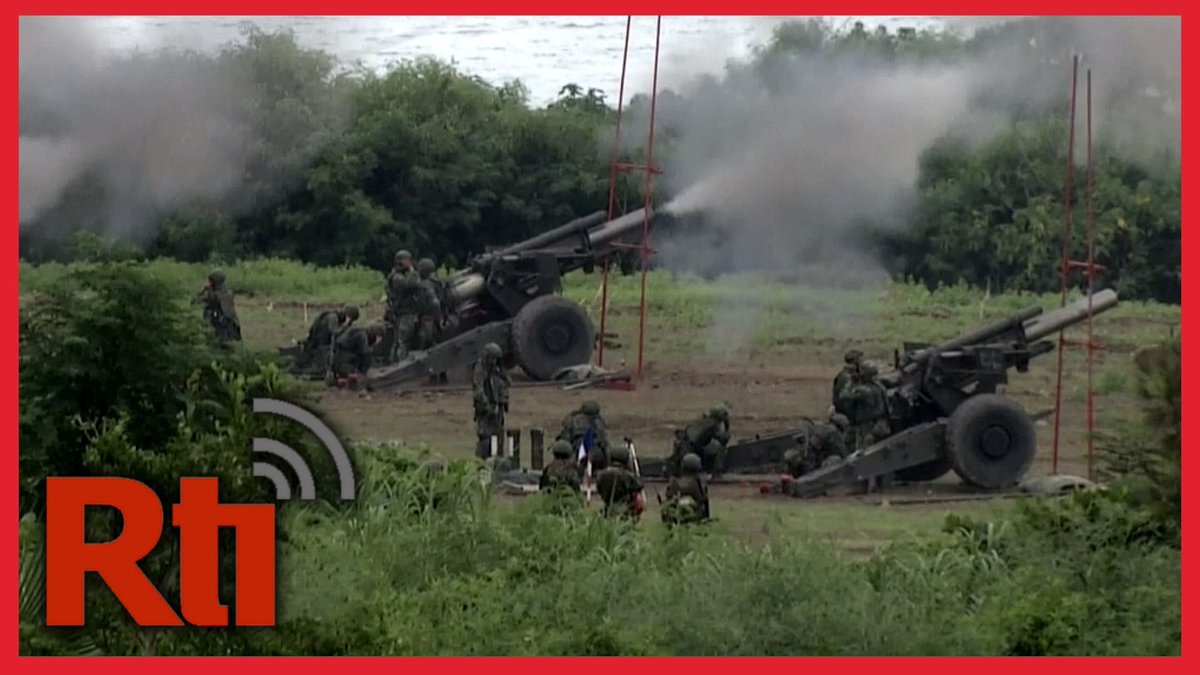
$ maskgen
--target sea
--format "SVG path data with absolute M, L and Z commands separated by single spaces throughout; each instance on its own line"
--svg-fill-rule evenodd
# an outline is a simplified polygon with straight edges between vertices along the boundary
M 617 100 L 628 21 L 630 28 L 625 97 L 652 89 L 656 38 L 659 42 L 658 87 L 678 90 L 702 74 L 720 74 L 728 61 L 750 58 L 755 47 L 766 43 L 779 23 L 811 17 L 681 16 L 655 16 L 482 16 L 89 16 L 89 38 L 104 50 L 119 53 L 170 48 L 212 52 L 238 40 L 246 26 L 255 25 L 264 30 L 291 29 L 300 45 L 330 52 L 343 63 L 381 71 L 393 63 L 428 56 L 454 63 L 461 70 L 497 85 L 519 79 L 529 91 L 531 103 L 541 106 L 556 99 L 565 84 L 602 90 L 612 104 Z M 820 17 L 835 27 L 848 27 L 861 20 L 870 30 L 882 25 L 893 31 L 900 27 L 955 27 L 970 32 L 971 20 L 965 17 L 897 16 L 828 16 Z

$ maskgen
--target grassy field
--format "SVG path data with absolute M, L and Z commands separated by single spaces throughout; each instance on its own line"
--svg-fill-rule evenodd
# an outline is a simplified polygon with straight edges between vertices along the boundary
M 555 387 L 515 389 L 510 420 L 517 428 L 543 427 L 555 432 L 563 416 L 588 397 L 599 401 L 613 434 L 634 438 L 643 457 L 665 453 L 672 430 L 720 400 L 731 405 L 735 438 L 791 428 L 801 416 L 823 417 L 829 405 L 829 386 L 847 347 L 858 346 L 872 359 L 887 364 L 904 341 L 937 341 L 1033 304 L 1050 310 L 1059 304 L 1058 295 L 993 295 L 959 286 L 930 292 L 921 286 L 885 282 L 830 290 L 808 281 L 742 276 L 706 281 L 655 271 L 648 279 L 644 380 L 631 392 L 598 389 L 564 392 Z M 959 502 L 938 506 L 881 506 L 848 499 L 806 502 L 758 496 L 756 486 L 732 486 L 716 491 L 717 528 L 751 541 L 784 531 L 828 537 L 851 550 L 865 550 L 894 537 L 937 529 L 947 512 L 994 514 L 1008 508 L 1008 502 Z M 360 304 L 365 318 L 382 317 L 382 274 L 361 268 L 314 268 L 287 261 L 263 260 L 226 266 L 248 347 L 269 350 L 305 334 L 310 319 L 321 309 L 349 302 Z M 365 442 L 387 442 L 411 449 L 430 449 L 448 457 L 468 457 L 474 439 L 469 391 L 358 394 L 317 388 L 320 409 L 347 439 Z M 1093 373 L 1098 432 L 1132 422 L 1140 413 L 1129 389 L 1131 352 L 1179 330 L 1180 307 L 1125 301 L 1095 320 L 1096 338 L 1104 344 Z M 1064 366 L 1064 410 L 1058 471 L 1086 475 L 1085 398 L 1087 378 L 1083 352 L 1069 349 Z M 607 329 L 618 344 L 605 349 L 606 368 L 636 367 L 640 276 L 611 278 Z M 1008 392 L 1034 413 L 1053 408 L 1056 355 L 1041 356 L 1026 374 L 1013 373 Z M 202 285 L 208 266 L 158 261 L 148 264 L 155 275 L 186 298 Z M 574 274 L 565 283 L 564 293 L 582 303 L 599 320 L 600 275 Z M 34 292 L 63 274 L 65 266 L 21 264 L 22 294 Z M 1040 452 L 1033 472 L 1052 472 L 1052 417 L 1039 422 Z M 1068 337 L 1085 338 L 1083 326 L 1071 330 Z

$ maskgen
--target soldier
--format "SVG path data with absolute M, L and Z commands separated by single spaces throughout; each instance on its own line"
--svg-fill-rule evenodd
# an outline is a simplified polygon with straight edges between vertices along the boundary
M 423 258 L 418 263 L 417 269 L 418 273 L 419 292 L 417 296 L 416 306 L 417 324 L 414 343 L 414 347 L 419 350 L 426 350 L 436 344 L 437 330 L 442 322 L 442 310 L 440 300 L 440 284 L 431 276 L 436 269 L 434 262 L 428 258 Z
M 699 472 L 702 468 L 702 460 L 697 454 L 687 453 L 681 460 L 681 476 L 671 477 L 666 490 L 667 500 L 661 511 L 662 520 L 669 525 L 699 522 L 710 518 L 710 507 L 706 482 Z
M 581 492 L 581 483 L 576 464 L 571 458 L 573 451 L 570 443 L 564 440 L 557 440 L 552 447 L 552 452 L 555 459 L 544 468 L 539 480 L 539 489 L 544 490 L 553 490 L 565 487 L 577 494 Z
M 204 303 L 203 317 L 214 329 L 218 338 L 222 343 L 233 341 L 240 342 L 242 339 L 239 319 L 236 312 L 233 293 L 225 286 L 226 275 L 222 269 L 214 269 L 209 273 L 206 284 L 193 300 L 191 304 Z
M 690 452 L 700 456 L 709 473 L 715 477 L 723 473 L 727 445 L 730 438 L 729 409 L 723 404 L 718 404 L 696 420 L 686 426 L 682 433 L 676 431 L 676 441 L 671 463 L 677 475 L 683 455 Z
M 355 386 L 360 379 L 366 375 L 371 365 L 372 347 L 381 338 L 378 324 L 366 327 L 359 326 L 354 323 L 359 314 L 357 307 L 349 306 L 343 310 L 344 318 L 333 338 L 331 349 L 330 363 L 326 376 L 326 384 L 334 384 Z
M 849 454 L 846 437 L 849 421 L 843 414 L 835 413 L 828 422 L 820 424 L 807 423 L 806 433 L 797 438 L 798 446 L 787 451 L 784 456 L 787 472 L 795 478 L 821 467 L 829 465 L 834 458 L 841 459 Z
M 487 459 L 491 454 L 491 438 L 496 437 L 498 442 L 502 439 L 509 399 L 510 377 L 499 361 L 504 353 L 497 343 L 486 343 L 473 370 L 474 414 L 478 438 L 477 453 L 481 459 Z
M 593 400 L 587 400 L 576 410 L 568 414 L 556 439 L 568 442 L 574 451 L 578 451 L 581 444 L 586 445 L 587 456 L 591 461 L 594 472 L 604 469 L 607 465 L 609 449 L 605 423 L 602 417 L 599 404 Z M 586 459 L 579 461 L 579 470 L 582 475 L 586 470 Z M 590 437 L 590 443 L 586 442 Z
M 877 381 L 878 369 L 874 364 L 867 362 L 861 365 L 853 383 L 847 389 L 846 400 L 851 411 L 846 415 L 850 425 L 853 449 L 857 451 L 889 435 L 891 430 L 888 421 L 890 412 L 886 392 L 881 384 Z
M 335 309 L 328 309 L 321 312 L 317 315 L 311 324 L 303 346 L 301 354 L 295 364 L 300 367 L 306 368 L 319 363 L 321 368 L 325 368 L 327 359 L 333 340 L 339 329 L 345 322 L 353 323 L 358 317 L 358 307 L 350 305 L 346 305 Z
M 842 394 L 853 381 L 854 376 L 862 362 L 863 353 L 857 349 L 851 349 L 845 353 L 844 358 L 845 365 L 835 378 L 833 385 L 832 398 L 834 409 L 837 413 L 846 414 L 846 406 Z
M 640 479 L 628 468 L 629 450 L 622 445 L 612 449 L 609 459 L 611 464 L 602 471 L 596 479 L 597 489 L 605 504 L 604 511 L 605 516 L 632 517 L 635 521 L 644 510 L 644 501 L 642 496 L 643 486 Z
M 393 343 L 390 350 L 389 361 L 394 362 L 404 359 L 414 342 L 417 319 L 418 302 L 421 286 L 417 275 L 413 268 L 412 254 L 404 249 L 397 252 L 394 258 L 394 266 L 387 278 L 387 300 L 388 306 L 386 319 L 393 329 Z

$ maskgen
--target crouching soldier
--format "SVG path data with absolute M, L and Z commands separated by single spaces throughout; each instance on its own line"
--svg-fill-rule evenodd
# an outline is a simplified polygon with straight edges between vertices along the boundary
M 830 418 L 829 422 L 821 424 L 808 423 L 804 433 L 797 437 L 797 446 L 787 451 L 784 456 L 787 473 L 795 478 L 822 467 L 828 466 L 849 454 L 847 436 L 849 421 L 843 414 L 835 413 Z
M 372 349 L 381 340 L 386 329 L 381 323 L 374 323 L 366 327 L 354 325 L 352 321 L 343 325 L 334 337 L 330 365 L 326 378 L 326 384 L 356 388 L 359 382 L 366 377 L 372 362 Z M 356 316 L 358 308 L 353 308 Z
M 572 459 L 573 451 L 568 442 L 560 440 L 553 443 L 552 450 L 554 460 L 545 467 L 539 479 L 539 490 L 551 496 L 554 500 L 554 510 L 561 514 L 582 507 L 583 503 L 581 496 L 581 483 L 576 464 Z
M 586 458 L 581 458 L 578 467 L 580 475 L 585 474 L 587 462 L 590 460 L 593 472 L 601 471 L 608 465 L 609 447 L 605 423 L 602 417 L 599 404 L 594 399 L 583 402 L 580 408 L 568 414 L 564 420 L 561 431 L 556 438 L 567 442 L 573 450 L 577 451 L 582 444 L 586 453 Z
M 612 449 L 609 456 L 610 465 L 601 472 L 596 480 L 597 489 L 604 503 L 604 514 L 608 516 L 638 519 L 645 508 L 643 493 L 643 486 L 640 480 L 628 466 L 629 460 L 629 450 L 622 445 Z
M 686 426 L 682 433 L 676 432 L 676 441 L 671 463 L 674 476 L 679 474 L 682 457 L 689 452 L 697 455 L 701 458 L 703 467 L 714 477 L 723 474 L 726 455 L 726 447 L 730 438 L 729 411 L 725 405 L 719 404 Z
M 667 499 L 663 506 L 661 514 L 663 522 L 669 525 L 683 524 L 700 522 L 710 518 L 710 508 L 706 480 L 699 474 L 702 467 L 701 457 L 693 453 L 688 453 L 681 460 L 681 476 L 671 477 L 666 491 Z

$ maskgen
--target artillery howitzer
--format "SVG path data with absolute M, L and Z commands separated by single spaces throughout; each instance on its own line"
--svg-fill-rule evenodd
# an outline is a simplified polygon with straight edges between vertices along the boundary
M 590 317 L 581 305 L 558 294 L 563 276 L 578 269 L 590 274 L 605 256 L 622 252 L 623 240 L 640 236 L 648 210 L 643 208 L 607 222 L 605 212 L 599 211 L 521 242 L 476 256 L 466 268 L 447 278 L 449 303 L 455 319 L 439 336 L 437 345 L 423 352 L 413 352 L 402 362 L 370 371 L 366 382 L 372 389 L 385 389 L 423 378 L 437 377 L 450 382 L 469 382 L 471 370 L 484 344 L 495 341 L 504 351 L 503 362 L 509 366 L 517 365 L 533 380 L 550 380 L 565 368 L 591 363 L 598 333 Z
M 909 482 L 934 481 L 952 470 L 970 485 L 988 489 L 1004 488 L 1020 482 L 1032 463 L 1037 450 L 1035 426 L 1029 414 L 1016 402 L 997 393 L 998 387 L 1007 383 L 1010 368 L 1025 373 L 1032 358 L 1054 350 L 1054 342 L 1044 339 L 1088 318 L 1088 297 L 1046 314 L 1040 307 L 1031 307 L 937 345 L 906 342 L 895 356 L 894 369 L 879 376 L 889 401 L 889 436 L 847 456 L 844 460 L 779 483 L 780 492 L 798 497 L 818 496 L 835 486 L 894 478 Z M 799 442 L 810 426 L 731 444 L 727 450 L 726 473 L 776 473 L 783 466 L 783 454 Z M 1117 304 L 1117 294 L 1109 289 L 1092 295 L 1092 315 L 1103 313 Z

